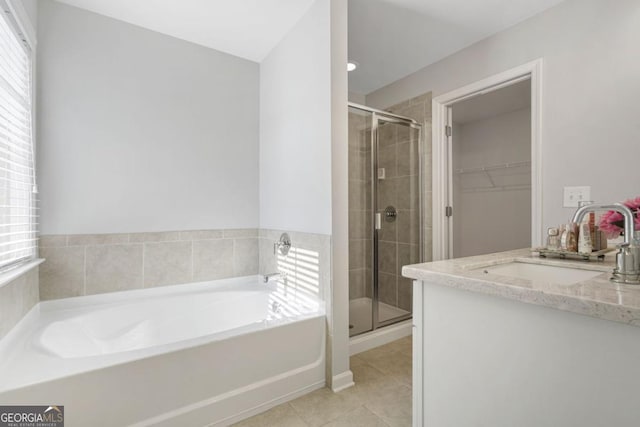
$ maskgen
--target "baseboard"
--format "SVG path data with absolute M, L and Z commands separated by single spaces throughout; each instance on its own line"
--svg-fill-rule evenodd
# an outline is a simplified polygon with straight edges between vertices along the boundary
M 411 335 L 413 327 L 411 318 L 399 323 L 381 328 L 374 331 L 359 335 L 350 339 L 349 350 L 351 356 L 374 348 Z
M 332 377 L 332 384 L 331 388 L 333 392 L 338 392 L 348 388 L 354 385 L 353 376 L 353 372 L 349 370 L 342 373 Z
M 167 412 L 134 424 L 132 427 L 170 427 L 178 425 L 198 425 L 214 427 L 228 426 L 265 411 L 280 404 L 296 398 L 325 386 L 324 371 L 324 357 L 313 364 L 302 367 L 294 370 L 209 399 Z
M 220 427 L 234 424 L 251 417 L 267 411 L 272 408 L 279 405 L 295 399 L 326 386 L 326 381 L 321 381 L 285 395 L 264 403 L 253 408 L 246 410 L 239 414 L 235 415 L 217 423 L 211 424 L 206 427 Z

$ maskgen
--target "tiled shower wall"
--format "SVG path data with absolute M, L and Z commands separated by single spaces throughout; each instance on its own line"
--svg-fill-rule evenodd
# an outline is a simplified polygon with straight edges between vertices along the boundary
M 401 276 L 402 265 L 414 264 L 420 262 L 420 255 L 419 168 L 419 143 L 417 131 L 405 126 L 388 123 L 379 126 L 378 139 L 378 168 L 385 171 L 385 177 L 378 179 L 377 209 L 383 213 L 386 207 L 396 207 L 397 213 L 396 221 L 390 222 L 383 219 L 378 235 L 378 279 L 379 298 L 381 302 L 410 311 L 412 303 L 410 282 Z
M 431 132 L 432 114 L 431 102 L 433 97 L 430 92 L 392 106 L 386 109 L 389 112 L 414 119 L 422 126 L 423 161 L 422 176 L 422 201 L 423 223 L 419 224 L 414 220 L 415 216 L 409 212 L 405 212 L 404 218 L 410 218 L 409 221 L 402 222 L 402 209 L 417 207 L 414 200 L 407 202 L 408 192 L 413 190 L 400 182 L 395 187 L 399 212 L 395 234 L 381 236 L 380 251 L 380 293 L 382 301 L 406 310 L 411 310 L 412 298 L 412 281 L 401 276 L 401 269 L 403 265 L 421 262 L 419 258 L 418 236 L 421 226 L 423 234 L 423 251 L 422 262 L 432 261 L 432 136 Z M 404 138 L 399 130 L 395 138 L 396 146 L 395 154 L 398 167 L 397 176 L 400 181 L 409 179 L 410 183 L 416 182 L 411 177 L 417 173 L 416 165 L 409 161 L 415 149 L 411 144 L 407 146 L 407 138 Z M 394 303 L 393 285 L 395 280 L 395 291 L 396 303 Z M 383 286 L 383 281 L 387 281 L 389 285 Z
M 40 257 L 47 259 L 40 267 L 40 299 L 45 300 L 186 283 L 257 274 L 259 258 L 258 229 L 229 229 L 223 230 L 178 231 L 151 233 L 40 236 Z
M 389 112 L 412 118 L 422 125 L 423 154 L 422 193 L 423 224 L 419 224 L 415 194 L 418 170 L 417 163 L 417 146 L 409 137 L 409 130 L 395 126 L 382 126 L 379 131 L 378 167 L 385 168 L 386 179 L 378 181 L 379 208 L 383 209 L 388 204 L 394 205 L 399 213 L 396 223 L 384 223 L 379 236 L 379 297 L 382 302 L 407 310 L 411 310 L 412 296 L 411 281 L 400 276 L 402 265 L 420 262 L 419 233 L 422 226 L 423 238 L 423 261 L 432 261 L 432 256 L 431 127 L 431 93 L 427 93 L 387 108 Z M 372 271 L 371 266 L 372 229 L 371 218 L 371 159 L 370 120 L 358 113 L 349 112 L 349 189 L 350 299 L 371 296 Z

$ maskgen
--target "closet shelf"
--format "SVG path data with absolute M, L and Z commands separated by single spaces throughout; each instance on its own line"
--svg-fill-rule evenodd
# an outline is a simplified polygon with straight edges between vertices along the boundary
M 519 168 L 531 165 L 531 161 L 523 161 L 521 162 L 517 162 L 507 163 L 495 165 L 474 168 L 456 169 L 455 172 L 457 174 L 466 174 L 471 173 L 486 172 L 503 169 Z
M 494 186 L 465 188 L 461 189 L 461 193 L 469 193 L 501 191 L 529 190 L 531 189 L 531 184 L 523 184 L 521 185 L 515 184 L 513 185 Z
M 474 168 L 459 169 L 455 170 L 456 175 L 460 176 L 460 183 L 462 192 L 508 191 L 511 190 L 523 190 L 531 188 L 530 175 L 531 161 L 521 161 Z

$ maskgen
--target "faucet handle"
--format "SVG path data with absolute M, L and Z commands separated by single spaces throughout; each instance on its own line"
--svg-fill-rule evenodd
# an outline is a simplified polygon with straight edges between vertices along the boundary
M 277 255 L 279 253 L 284 256 L 287 256 L 292 245 L 291 240 L 288 233 L 282 233 L 278 241 L 274 242 L 274 255 Z
M 619 251 L 616 255 L 616 267 L 614 270 L 614 276 L 616 272 L 621 274 L 628 275 L 638 275 L 638 264 L 639 258 L 638 248 L 631 247 L 629 243 L 624 243 L 619 245 L 618 244 Z

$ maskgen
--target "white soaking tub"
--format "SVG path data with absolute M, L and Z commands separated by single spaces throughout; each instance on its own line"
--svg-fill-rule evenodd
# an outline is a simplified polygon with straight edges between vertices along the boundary
M 323 305 L 318 300 L 286 292 L 282 285 L 266 285 L 256 276 L 74 298 L 39 303 L 0 343 L 0 404 L 46 404 L 65 405 L 66 426 L 176 425 L 184 426 L 227 425 L 282 402 L 323 386 L 325 379 L 325 319 Z

